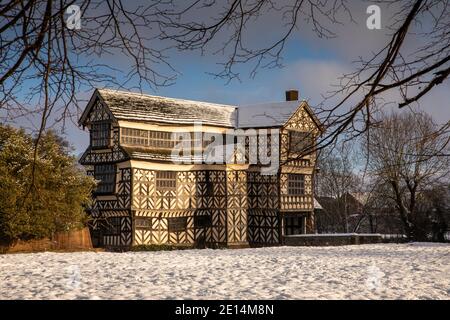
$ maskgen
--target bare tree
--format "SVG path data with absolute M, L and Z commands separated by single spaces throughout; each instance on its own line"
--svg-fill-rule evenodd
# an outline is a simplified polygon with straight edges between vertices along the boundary
M 365 227 L 366 231 L 372 233 L 380 233 L 392 235 L 397 235 L 392 239 L 403 239 L 403 225 L 397 215 L 392 213 L 396 211 L 393 202 L 385 195 L 391 193 L 389 186 L 383 183 L 381 178 L 377 176 L 370 176 L 365 179 L 364 185 L 365 187 L 363 210 L 357 225 L 357 230 Z
M 351 193 L 359 192 L 361 189 L 361 180 L 358 176 L 357 171 L 357 162 L 355 153 L 348 144 L 341 144 L 336 148 L 330 148 L 321 150 L 318 160 L 320 170 L 316 177 L 316 195 L 325 211 L 320 214 L 320 219 L 324 228 L 334 232 L 348 232 L 352 231 L 349 222 L 350 216 L 356 214 L 354 206 L 350 204 L 349 197 Z
M 144 8 L 128 6 L 119 1 L 32 0 L 28 1 L 13 0 L 0 4 L 0 110 L 6 119 L 39 113 L 42 121 L 35 127 L 41 132 L 48 124 L 52 114 L 57 121 L 65 121 L 78 111 L 72 107 L 81 107 L 77 98 L 77 94 L 81 87 L 90 88 L 107 84 L 122 88 L 128 81 L 135 80 L 140 90 L 143 83 L 152 86 L 163 86 L 169 84 L 174 78 L 173 70 L 164 55 L 164 48 L 160 45 L 150 44 L 152 29 L 149 19 L 155 19 L 156 12 L 149 11 L 157 2 Z M 80 7 L 81 29 L 67 27 L 69 9 L 75 2 Z M 120 74 L 120 63 L 112 64 L 107 62 L 117 55 L 125 64 L 124 73 Z
M 395 14 L 395 19 L 386 28 L 391 31 L 391 36 L 385 45 L 373 54 L 359 59 L 355 67 L 355 71 L 342 77 L 338 89 L 327 98 L 339 98 L 338 102 L 330 106 L 328 99 L 319 109 L 319 117 L 328 130 L 319 141 L 318 145 L 305 150 L 304 153 L 313 152 L 315 148 L 323 148 L 336 142 L 342 133 L 346 133 L 349 139 L 359 136 L 369 128 L 373 122 L 372 113 L 383 104 L 384 98 L 389 94 L 396 94 L 400 97 L 397 102 L 400 109 L 418 101 L 435 87 L 447 79 L 450 73 L 450 35 L 448 31 L 450 24 L 450 9 L 448 1 L 430 0 L 395 0 L 388 2 L 380 0 L 370 3 L 387 4 Z M 219 37 L 223 40 L 215 52 L 224 54 L 223 69 L 214 75 L 227 80 L 239 78 L 239 72 L 235 71 L 235 66 L 239 64 L 252 64 L 251 74 L 254 75 L 259 68 L 269 68 L 280 65 L 283 51 L 288 40 L 301 26 L 310 25 L 318 37 L 329 38 L 337 36 L 333 31 L 333 25 L 354 21 L 348 1 L 313 1 L 295 0 L 278 2 L 269 0 L 257 1 L 245 1 L 235 0 L 224 3 L 213 1 L 206 2 L 194 1 L 183 10 L 164 17 L 161 22 L 164 32 L 164 39 L 174 40 L 178 49 L 197 49 L 203 52 L 215 44 L 214 40 Z M 275 13 L 280 14 L 284 27 L 284 33 L 274 40 L 261 47 L 254 47 L 247 32 L 250 26 L 266 16 Z M 208 8 L 211 13 L 211 7 L 218 8 L 216 15 L 190 19 L 185 12 Z M 417 45 L 412 49 L 405 46 L 406 40 Z M 448 121 L 444 126 L 444 130 L 448 129 L 449 125 Z
M 431 240 L 437 242 L 444 242 L 450 240 L 449 236 L 450 228 L 450 186 L 448 182 L 438 185 L 436 185 L 420 195 L 418 203 L 418 207 L 417 211 L 426 219 L 426 229 L 431 235 Z
M 365 140 L 370 172 L 384 185 L 387 192 L 383 195 L 395 205 L 395 209 L 402 222 L 405 231 L 409 239 L 419 239 L 425 236 L 418 205 L 419 196 L 444 179 L 448 179 L 450 159 L 447 154 L 450 141 L 450 136 L 446 134 L 437 134 L 436 124 L 432 121 L 431 117 L 424 113 L 405 112 L 407 113 L 393 113 L 380 116 L 378 125 L 371 130 L 369 138 Z
M 75 2 L 81 7 L 82 26 L 79 30 L 66 28 L 67 10 L 75 0 L 11 0 L 0 3 L 0 114 L 7 118 L 40 115 L 40 122 L 36 126 L 39 136 L 51 118 L 64 123 L 81 108 L 76 94 L 80 89 L 106 85 L 130 88 L 158 87 L 174 83 L 177 74 L 170 62 L 170 53 L 176 50 L 196 50 L 202 53 L 222 54 L 225 60 L 219 61 L 223 69 L 213 75 L 229 81 L 240 77 L 234 66 L 240 64 L 251 65 L 251 76 L 259 69 L 280 66 L 285 46 L 294 33 L 308 25 L 319 37 L 334 38 L 333 25 L 353 22 L 352 11 L 347 1 L 275 0 L 183 1 L 161 0 L 138 4 L 117 0 L 98 1 L 86 0 Z M 402 107 L 418 101 L 447 79 L 450 72 L 450 36 L 449 30 L 450 18 L 448 1 L 434 0 L 394 0 L 389 3 L 397 18 L 387 27 L 393 33 L 386 44 L 372 55 L 360 58 L 352 74 L 342 75 L 339 88 L 332 96 L 339 96 L 340 100 L 334 104 L 325 103 L 318 110 L 319 117 L 327 130 L 317 144 L 303 152 L 308 153 L 334 143 L 343 132 L 351 139 L 364 133 L 373 123 L 372 114 L 386 94 L 397 93 L 400 98 L 398 105 Z M 268 37 L 264 45 L 255 45 L 247 31 L 271 15 L 278 17 L 283 32 L 275 39 Z M 413 49 L 404 47 L 406 39 L 417 46 Z M 370 2 L 382 4 L 387 2 L 380 0 Z M 447 130 L 450 124 L 446 123 L 442 131 Z

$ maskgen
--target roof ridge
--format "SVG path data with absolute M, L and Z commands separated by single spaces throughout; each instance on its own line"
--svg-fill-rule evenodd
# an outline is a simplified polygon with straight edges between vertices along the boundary
M 208 125 L 238 128 L 282 127 L 301 106 L 307 104 L 306 100 L 267 102 L 249 105 L 229 105 L 210 102 L 192 100 L 152 95 L 140 92 L 133 92 L 107 88 L 97 88 L 90 100 L 80 119 L 80 124 L 84 122 L 97 98 L 102 101 L 116 119 L 170 123 L 190 123 L 194 121 L 200 121 Z M 314 114 L 312 110 L 308 113 Z

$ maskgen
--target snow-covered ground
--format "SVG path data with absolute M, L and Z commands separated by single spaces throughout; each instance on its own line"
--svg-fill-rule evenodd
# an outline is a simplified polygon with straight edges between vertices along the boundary
M 371 299 L 375 298 L 400 299 L 450 299 L 450 245 L 415 244 L 389 244 L 331 247 L 289 247 L 224 250 L 197 250 L 115 253 L 97 253 L 93 252 L 16 254 L 0 255 L 0 299 L 222 299 Z

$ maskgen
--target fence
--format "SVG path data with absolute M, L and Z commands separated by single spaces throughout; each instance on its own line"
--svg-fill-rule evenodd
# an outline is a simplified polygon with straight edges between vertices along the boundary
M 88 227 L 80 230 L 75 230 L 67 232 L 61 232 L 54 235 L 51 239 L 47 238 L 36 240 L 23 241 L 19 240 L 8 246 L 4 246 L 0 247 L 0 252 L 4 253 L 25 252 L 34 252 L 54 250 L 65 250 L 69 251 L 82 250 L 88 250 L 93 248 Z
M 382 234 L 382 237 L 383 243 L 402 243 L 407 242 L 407 236 L 403 234 Z
M 362 244 L 385 243 L 402 243 L 407 242 L 407 237 L 403 234 L 369 234 L 347 233 L 335 234 L 306 234 L 286 236 L 283 237 L 283 244 L 289 246 L 330 246 L 349 245 Z

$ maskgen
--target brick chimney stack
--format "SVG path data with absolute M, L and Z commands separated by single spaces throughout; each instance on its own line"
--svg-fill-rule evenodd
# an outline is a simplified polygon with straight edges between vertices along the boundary
M 297 101 L 298 99 L 298 90 L 288 90 L 284 93 L 286 93 L 286 101 Z

